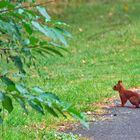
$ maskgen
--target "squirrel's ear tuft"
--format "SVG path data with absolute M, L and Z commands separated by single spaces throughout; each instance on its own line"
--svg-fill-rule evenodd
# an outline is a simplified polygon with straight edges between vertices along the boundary
M 118 84 L 122 83 L 122 80 L 120 80 L 119 79 Z

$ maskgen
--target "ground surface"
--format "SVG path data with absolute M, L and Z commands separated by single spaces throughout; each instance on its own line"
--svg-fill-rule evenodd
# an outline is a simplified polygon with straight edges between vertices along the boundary
M 126 107 L 113 107 L 107 108 L 108 110 L 108 114 L 104 115 L 104 116 L 106 119 L 94 122 L 90 124 L 90 128 L 89 130 L 85 130 L 81 128 L 80 129 L 75 131 L 74 133 L 79 134 L 80 134 L 85 137 L 87 137 L 91 140 L 129 140 L 140 140 L 140 108 L 134 109 L 136 108 L 131 108 L 132 105 L 129 103 L 128 102 Z

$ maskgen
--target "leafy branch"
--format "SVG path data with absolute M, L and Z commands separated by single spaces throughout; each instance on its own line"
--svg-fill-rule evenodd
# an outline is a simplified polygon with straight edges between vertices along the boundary
M 63 56 L 61 51 L 67 44 L 67 38 L 71 38 L 71 34 L 63 28 L 67 27 L 65 23 L 58 21 L 52 20 L 50 16 L 47 12 L 45 8 L 41 6 L 47 3 L 55 2 L 51 0 L 43 3 L 30 5 L 32 6 L 27 6 L 17 7 L 17 5 L 21 5 L 21 3 L 17 1 L 18 2 L 10 2 L 7 0 L 2 0 L 0 3 L 0 48 L 1 54 L 0 52 L 1 57 L 0 66 L 0 81 L 1 85 L 0 98 L 0 123 L 2 123 L 4 118 L 2 118 L 1 112 L 4 111 L 11 113 L 15 107 L 12 100 L 15 100 L 27 114 L 28 112 L 28 106 L 30 106 L 35 110 L 43 115 L 48 112 L 57 118 L 60 115 L 66 117 L 68 114 L 77 119 L 85 126 L 88 127 L 86 122 L 85 115 L 76 111 L 71 104 L 66 103 L 60 100 L 54 93 L 43 90 L 38 84 L 33 87 L 27 86 L 26 77 L 32 75 L 30 67 L 34 66 L 36 71 L 38 68 L 37 62 L 42 63 L 42 60 L 47 61 L 46 55 L 56 55 Z M 40 55 L 41 62 L 38 58 L 39 54 Z M 33 80 L 31 79 L 28 81 L 30 82 Z
M 51 0 L 49 1 L 48 1 L 40 3 L 27 6 L 25 6 L 15 7 L 14 9 L 10 9 L 0 10 L 0 13 L 5 13 L 13 11 L 14 10 L 23 9 L 27 8 L 25 9 L 32 8 L 39 6 L 43 6 L 49 4 L 53 2 L 56 2 L 58 0 Z M 8 4 L 10 3 L 5 2 Z M 1 5 L 1 1 L 0 3 Z

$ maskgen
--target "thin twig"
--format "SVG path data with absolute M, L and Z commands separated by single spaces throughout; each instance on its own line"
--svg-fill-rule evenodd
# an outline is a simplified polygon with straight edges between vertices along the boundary
M 0 13 L 4 13 L 7 12 L 5 13 L 9 12 L 23 8 L 32 8 L 38 6 L 42 6 L 49 3 L 56 2 L 58 0 L 51 0 L 49 1 L 40 3 L 32 5 L 33 6 L 28 6 L 18 7 L 14 9 L 9 9 L 11 10 L 8 9 L 0 11 Z
M 0 51 L 4 51 L 13 50 L 17 50 L 17 48 L 0 48 Z

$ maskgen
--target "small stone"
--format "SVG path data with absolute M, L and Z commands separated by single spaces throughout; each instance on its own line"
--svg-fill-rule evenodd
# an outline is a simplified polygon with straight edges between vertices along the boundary
M 87 111 L 87 115 L 92 115 L 92 112 L 91 111 Z

